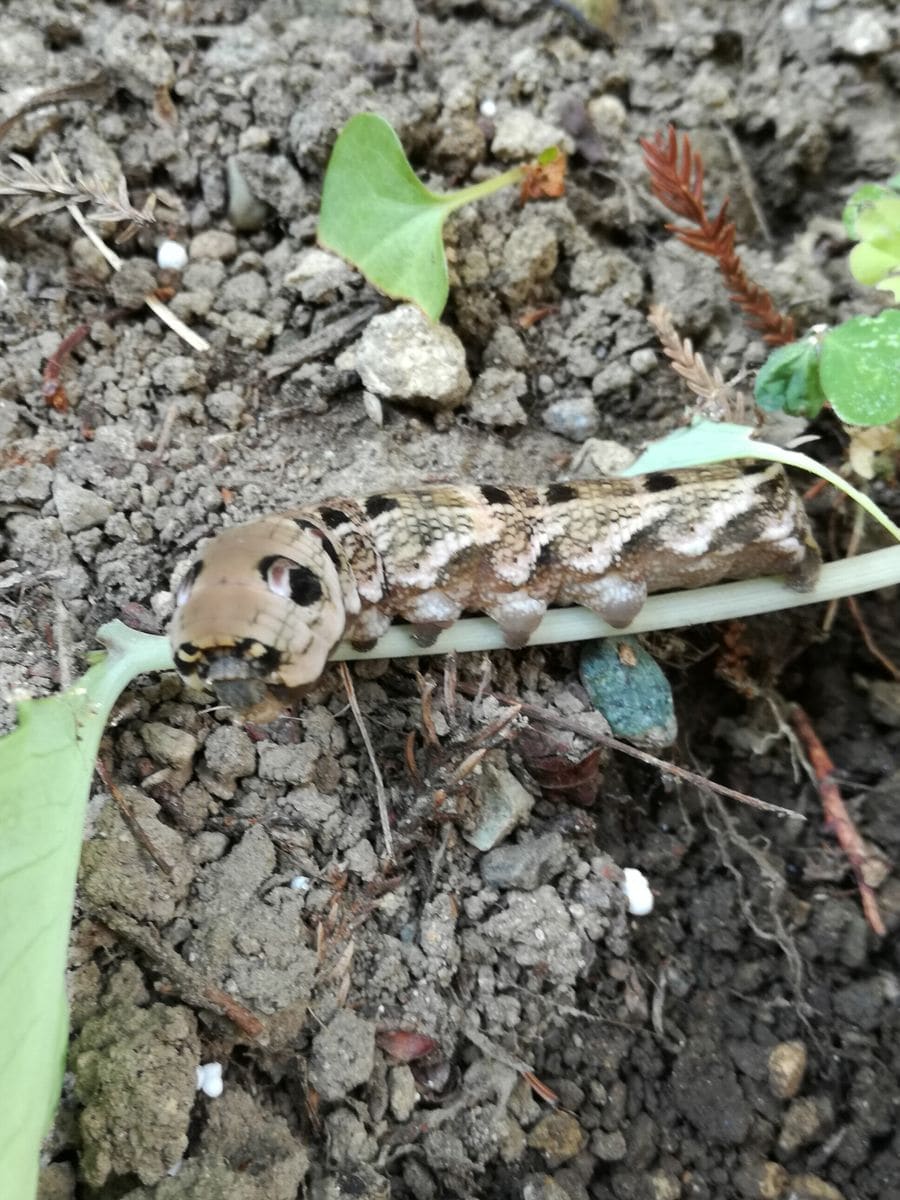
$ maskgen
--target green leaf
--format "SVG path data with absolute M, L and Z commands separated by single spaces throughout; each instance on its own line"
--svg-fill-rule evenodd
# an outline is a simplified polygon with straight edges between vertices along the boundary
M 868 236 L 863 227 L 872 219 L 872 213 L 877 214 L 882 207 L 896 205 L 900 198 L 894 185 L 894 180 L 889 180 L 887 186 L 871 183 L 862 185 L 851 195 L 842 213 L 842 220 L 848 236 L 854 240 L 861 240 Z
M 858 316 L 832 329 L 824 336 L 820 356 L 820 376 L 822 387 L 829 402 L 842 421 L 858 425 L 879 425 L 888 423 L 900 416 L 900 309 L 888 308 L 875 317 Z
M 877 242 L 861 242 L 850 250 L 848 262 L 851 273 L 858 282 L 868 286 L 880 286 L 900 265 L 900 244 L 895 248 L 888 248 Z
M 65 985 L 68 936 L 87 799 L 99 742 L 112 707 L 123 688 L 138 674 L 172 666 L 167 640 L 135 632 L 116 622 L 100 631 L 111 647 L 110 654 L 59 697 L 20 702 L 18 727 L 0 740 L 0 1056 L 0 1084 L 4 1115 L 0 1128 L 0 1178 L 3 1196 L 29 1200 L 35 1194 L 40 1144 L 54 1114 L 64 1067 L 68 1024 Z
M 792 415 L 800 415 L 812 419 L 821 409 L 826 400 L 819 381 L 818 338 L 814 336 L 778 348 L 771 353 L 758 372 L 754 392 L 757 403 L 768 412 L 782 410 Z
M 872 500 L 830 469 L 806 455 L 771 444 L 753 440 L 753 429 L 748 426 L 704 420 L 693 426 L 677 430 L 647 447 L 634 463 L 619 474 L 628 477 L 651 472 L 684 469 L 734 459 L 750 458 L 777 461 L 815 474 L 840 489 L 864 509 L 895 538 L 900 542 L 900 529 Z
M 440 317 L 448 297 L 448 273 L 442 239 L 443 222 L 453 210 L 523 178 L 523 168 L 517 168 L 472 187 L 448 194 L 431 193 L 417 178 L 390 123 L 372 113 L 355 115 L 347 122 L 335 142 L 324 179 L 317 235 L 320 244 L 349 261 L 375 286 L 392 298 L 413 301 L 434 321 Z

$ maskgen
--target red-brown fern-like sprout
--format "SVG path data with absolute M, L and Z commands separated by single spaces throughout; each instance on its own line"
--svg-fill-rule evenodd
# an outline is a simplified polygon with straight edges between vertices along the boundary
M 743 311 L 748 324 L 761 333 L 769 345 L 782 345 L 794 341 L 796 336 L 793 318 L 782 314 L 776 307 L 769 293 L 746 275 L 740 258 L 735 250 L 736 226 L 727 216 L 729 200 L 725 198 L 715 218 L 710 219 L 703 200 L 704 166 L 701 154 L 693 150 L 688 134 L 682 135 L 680 145 L 676 129 L 670 125 L 666 134 L 658 130 L 653 139 L 641 139 L 640 143 L 651 178 L 653 194 L 674 214 L 691 222 L 695 229 L 672 224 L 666 226 L 679 240 L 693 249 L 716 259 L 732 299 Z

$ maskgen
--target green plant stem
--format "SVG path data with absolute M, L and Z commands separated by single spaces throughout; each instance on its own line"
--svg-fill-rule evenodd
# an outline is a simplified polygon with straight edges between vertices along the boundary
M 815 587 L 806 593 L 792 590 L 778 577 L 745 580 L 686 591 L 652 595 L 626 631 L 616 629 L 585 608 L 574 607 L 549 611 L 529 640 L 529 645 L 543 645 L 661 630 L 734 619 L 818 603 L 900 584 L 900 544 L 824 565 Z M 456 652 L 482 652 L 505 648 L 503 637 L 498 625 L 487 617 L 460 619 L 428 647 L 423 647 L 414 640 L 411 625 L 400 625 L 390 628 L 370 651 L 356 651 L 347 643 L 341 643 L 332 655 L 332 661 L 409 657 Z M 165 638 L 127 633 L 146 639 L 144 672 L 173 668 L 174 664 Z M 108 642 L 124 627 L 114 621 L 98 632 Z M 139 672 L 130 670 L 129 679 Z
M 448 211 L 453 211 L 466 204 L 483 198 L 508 186 L 521 182 L 528 168 L 520 165 L 501 174 L 452 193 L 439 193 L 434 195 Z
M 627 631 L 614 629 L 595 614 L 581 607 L 549 611 L 529 641 L 529 645 L 577 641 L 630 633 L 647 632 L 727 620 L 816 603 L 900 584 L 900 545 L 885 549 L 824 565 L 815 588 L 807 593 L 790 590 L 778 577 L 741 581 L 688 591 L 651 596 Z M 504 645 L 499 627 L 489 618 L 460 619 L 425 650 L 415 642 L 407 625 L 390 628 L 371 651 L 358 652 L 342 642 L 334 654 L 335 659 L 365 659 L 501 649 Z

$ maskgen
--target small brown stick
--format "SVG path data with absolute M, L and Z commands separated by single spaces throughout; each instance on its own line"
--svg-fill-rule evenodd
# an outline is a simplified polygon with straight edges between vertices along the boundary
M 426 744 L 433 746 L 439 745 L 439 739 L 434 724 L 432 712 L 432 696 L 436 686 L 435 680 L 427 676 L 427 678 L 417 671 L 415 677 L 420 694 L 421 714 L 422 725 Z
M 674 126 L 670 125 L 666 134 L 658 130 L 653 139 L 639 139 L 651 179 L 652 193 L 668 210 L 698 226 L 695 230 L 672 224 L 666 226 L 681 242 L 693 249 L 716 259 L 732 300 L 742 309 L 749 325 L 760 332 L 769 345 L 784 345 L 796 339 L 794 319 L 779 312 L 768 292 L 749 278 L 735 249 L 736 225 L 727 218 L 729 200 L 724 200 L 715 218 L 708 216 L 703 196 L 704 166 L 701 155 L 693 150 L 688 135 L 683 135 L 680 142 Z
M 586 726 L 574 719 L 555 714 L 551 711 L 494 693 L 495 698 L 506 704 L 519 704 L 524 716 L 577 734 L 596 743 L 632 757 L 665 773 L 722 796 L 730 798 L 762 811 L 797 820 L 805 820 L 804 815 L 716 783 L 698 774 L 668 762 L 619 740 L 611 735 L 606 735 Z M 463 685 L 463 690 L 474 690 Z
M 846 856 L 856 878 L 864 913 L 870 926 L 877 935 L 885 936 L 886 929 L 882 920 L 874 891 L 863 876 L 867 857 L 862 840 L 850 816 L 834 778 L 835 767 L 804 709 L 797 704 L 791 708 L 791 720 L 808 756 L 810 773 L 817 787 L 826 820 L 826 828 L 833 833 Z
M 350 673 L 346 663 L 342 662 L 338 664 L 347 697 L 366 749 L 374 775 L 378 807 L 387 856 L 391 861 L 396 861 L 388 811 L 386 791 L 368 731 L 358 703 Z
M 42 393 L 48 406 L 59 412 L 68 412 L 68 402 L 65 390 L 60 381 L 61 373 L 66 360 L 77 345 L 87 337 L 90 331 L 90 323 L 83 323 L 77 327 L 62 340 L 56 350 L 47 360 L 42 373 Z M 129 314 L 131 310 L 123 308 L 115 308 L 95 318 L 110 324 Z
M 857 625 L 864 642 L 871 655 L 875 658 L 896 681 L 900 682 L 900 669 L 880 648 L 875 641 L 863 617 L 857 598 L 849 595 L 846 600 L 851 613 Z
M 110 770 L 99 755 L 96 762 L 96 771 L 112 797 L 132 835 L 152 860 L 167 877 L 172 877 L 173 867 L 160 853 L 142 827 L 132 808 L 117 785 L 112 780 Z
M 91 79 L 42 91 L 29 99 L 0 124 L 0 141 L 4 138 L 22 117 L 47 105 L 73 100 L 84 99 L 102 101 L 107 100 L 115 85 L 104 72 Z
M 189 1003 L 224 1016 L 250 1039 L 257 1040 L 265 1029 L 264 1023 L 252 1012 L 218 987 L 211 985 L 189 966 L 175 950 L 163 943 L 154 929 L 142 925 L 123 912 L 111 907 L 103 907 L 91 911 L 91 915 L 117 935 L 148 956 L 157 970 L 171 978 L 179 995 Z M 157 987 L 161 992 L 167 989 Z

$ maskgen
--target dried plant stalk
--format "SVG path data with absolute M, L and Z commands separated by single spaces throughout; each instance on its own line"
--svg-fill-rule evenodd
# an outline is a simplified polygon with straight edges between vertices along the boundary
M 154 224 L 153 206 L 150 201 L 140 210 L 131 205 L 124 178 L 120 177 L 113 183 L 106 183 L 95 177 L 86 177 L 79 173 L 70 178 L 57 155 L 51 155 L 49 168 L 42 172 L 21 155 L 10 153 L 9 159 L 19 171 L 16 175 L 0 172 L 0 196 L 12 197 L 24 201 L 5 223 L 13 227 L 35 216 L 47 214 L 72 205 L 88 205 L 93 207 L 86 217 L 94 223 L 130 222 L 135 228 Z
M 724 200 L 716 216 L 710 219 L 703 198 L 704 164 L 700 154 L 693 150 L 688 135 L 683 135 L 680 143 L 674 127 L 670 125 L 667 134 L 658 131 L 652 139 L 640 139 L 646 164 L 651 176 L 653 194 L 672 212 L 696 225 L 696 230 L 670 224 L 665 227 L 687 246 L 716 259 L 733 301 L 743 310 L 748 324 L 761 333 L 769 345 L 783 345 L 797 339 L 793 318 L 780 312 L 767 291 L 749 278 L 735 249 L 736 229 L 734 222 L 727 219 L 728 199 Z
M 651 305 L 648 314 L 648 318 L 673 369 L 685 382 L 691 391 L 704 402 L 706 411 L 715 418 L 747 423 L 748 416 L 754 411 L 753 403 L 748 395 L 726 383 L 719 368 L 708 369 L 702 356 L 694 352 L 691 340 L 686 338 L 682 339 L 674 326 L 670 311 L 663 305 Z

